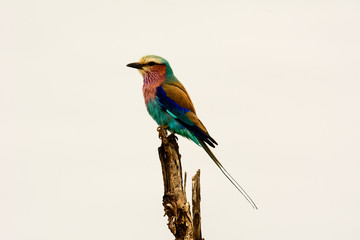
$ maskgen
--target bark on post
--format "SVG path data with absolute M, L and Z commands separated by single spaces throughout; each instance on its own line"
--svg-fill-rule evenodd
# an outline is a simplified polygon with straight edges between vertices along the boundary
M 195 195 L 193 190 L 193 196 L 196 195 L 196 199 L 194 204 L 194 196 L 193 199 L 193 212 L 194 220 L 191 215 L 190 205 L 186 198 L 186 193 L 185 189 L 186 181 L 186 172 L 185 175 L 185 183 L 183 185 L 182 170 L 178 145 L 176 141 L 176 136 L 172 134 L 168 136 L 165 129 L 159 127 L 158 129 L 162 144 L 158 149 L 159 157 L 161 162 L 164 186 L 164 190 L 163 203 L 165 214 L 168 218 L 168 227 L 175 237 L 176 240 L 201 240 L 200 201 L 200 175 L 199 170 L 193 179 L 193 186 L 195 177 L 196 179 Z
M 192 181 L 192 204 L 193 222 L 193 226 L 194 240 L 203 240 L 201 232 L 201 224 L 200 207 L 200 203 L 201 199 L 200 194 L 200 170 L 198 170 L 196 174 L 193 176 Z

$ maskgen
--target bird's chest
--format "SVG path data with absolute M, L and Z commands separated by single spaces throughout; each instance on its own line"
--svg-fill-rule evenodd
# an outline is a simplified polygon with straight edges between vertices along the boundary
M 156 98 L 156 92 L 157 86 L 155 85 L 150 84 L 148 85 L 144 85 L 143 88 L 143 94 L 145 102 L 145 104 L 148 104 L 149 101 L 157 99 Z
M 171 119 L 170 115 L 163 110 L 156 95 L 157 91 L 157 88 L 162 85 L 160 84 L 164 81 L 159 78 L 157 78 L 156 82 L 155 80 L 151 81 L 148 78 L 145 82 L 144 80 L 143 90 L 143 94 L 148 113 L 149 113 L 152 118 L 156 121 L 158 125 L 164 125 L 162 126 L 168 125 L 168 124 L 171 120 Z
M 158 125 L 162 125 L 163 126 L 168 125 L 171 120 L 171 116 L 167 113 L 161 108 L 160 104 L 156 98 L 155 99 L 149 100 L 146 104 L 147 110 L 151 117 L 156 121 Z

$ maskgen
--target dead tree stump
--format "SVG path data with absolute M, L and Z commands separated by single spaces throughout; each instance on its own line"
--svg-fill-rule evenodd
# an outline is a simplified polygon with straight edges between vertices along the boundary
M 183 184 L 182 170 L 179 149 L 176 136 L 172 134 L 168 136 L 165 129 L 159 127 L 158 129 L 162 144 L 158 149 L 159 157 L 161 162 L 164 187 L 163 203 L 165 214 L 168 218 L 168 227 L 177 240 L 202 240 L 201 233 L 200 202 L 200 169 L 192 180 L 192 193 L 193 215 L 191 215 L 189 202 L 187 201 L 185 188 L 186 184 L 186 172 L 185 175 L 185 180 Z

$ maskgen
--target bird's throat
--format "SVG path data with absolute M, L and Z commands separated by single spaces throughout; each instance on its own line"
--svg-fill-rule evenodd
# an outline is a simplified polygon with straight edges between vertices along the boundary
M 160 86 L 163 82 L 165 82 L 166 77 L 165 72 L 159 71 L 151 71 L 153 72 L 146 73 L 143 77 L 143 92 L 145 103 L 146 104 L 151 100 L 155 99 L 156 97 L 156 88 Z

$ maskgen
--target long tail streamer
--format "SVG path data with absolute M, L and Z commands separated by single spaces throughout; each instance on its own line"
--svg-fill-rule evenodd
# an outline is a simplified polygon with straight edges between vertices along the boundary
M 212 159 L 222 172 L 237 189 L 245 198 L 251 205 L 254 209 L 258 209 L 255 203 L 254 202 L 246 192 L 227 171 L 218 160 L 216 157 L 209 148 L 204 142 L 200 140 L 199 142 L 204 149 Z

